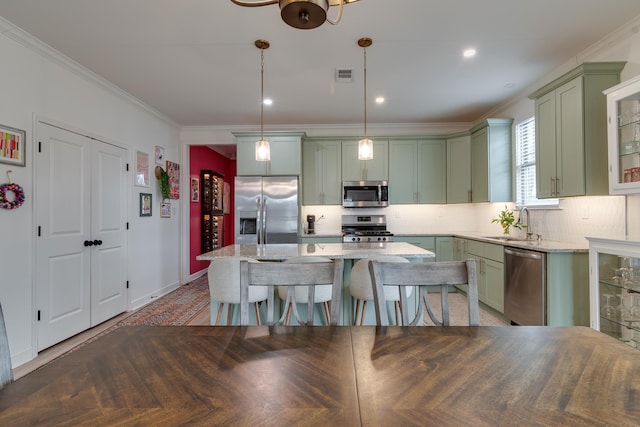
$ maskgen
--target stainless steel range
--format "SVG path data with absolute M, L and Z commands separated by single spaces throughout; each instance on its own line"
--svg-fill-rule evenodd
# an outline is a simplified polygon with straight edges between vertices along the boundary
M 393 242 L 393 234 L 387 230 L 386 215 L 342 215 L 342 226 L 343 242 Z

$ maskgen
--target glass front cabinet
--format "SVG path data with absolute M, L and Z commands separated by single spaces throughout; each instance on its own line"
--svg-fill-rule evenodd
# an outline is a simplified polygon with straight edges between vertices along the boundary
M 607 97 L 608 135 L 609 185 L 610 194 L 621 194 L 640 193 L 640 75 L 638 77 L 628 80 L 604 91 Z
M 640 348 L 640 239 L 619 239 L 593 238 L 589 237 L 590 291 L 590 327 L 614 337 L 636 348 Z

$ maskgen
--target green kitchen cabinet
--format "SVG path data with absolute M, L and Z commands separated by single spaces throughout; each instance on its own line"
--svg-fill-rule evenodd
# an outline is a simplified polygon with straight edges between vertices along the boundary
M 390 204 L 411 204 L 446 203 L 446 140 L 438 138 L 439 139 L 425 139 L 389 140 L 389 190 Z
M 471 139 L 469 132 L 461 133 L 447 139 L 447 203 L 453 204 L 458 203 L 471 203 Z
M 619 81 L 624 62 L 594 62 L 581 65 L 531 94 L 529 98 L 535 100 L 535 130 L 537 198 L 547 198 L 608 194 L 607 123 L 606 97 L 602 91 L 616 85 Z
M 453 237 L 453 261 L 461 261 L 467 259 L 467 239 L 459 237 Z
M 264 176 L 277 175 L 293 175 L 300 176 L 302 172 L 301 144 L 303 133 L 291 133 L 265 134 L 265 138 L 270 144 L 270 161 L 255 161 L 255 142 L 260 138 L 260 134 L 255 134 L 235 133 L 236 137 L 237 159 L 237 175 L 241 176 L 250 175 Z
M 454 238 L 451 236 L 436 236 L 436 261 L 451 261 L 455 260 L 454 255 Z
M 303 140 L 302 147 L 302 187 L 303 191 L 302 198 L 304 205 L 341 205 L 341 192 L 342 178 L 341 174 L 342 154 L 341 141 L 329 140 L 309 140 Z
M 399 236 L 398 235 L 394 236 L 394 242 L 406 242 L 412 244 L 421 248 L 436 253 L 436 258 L 424 258 L 422 262 L 433 262 L 437 260 L 436 243 L 436 239 L 434 236 L 422 235 L 407 235 Z
M 471 202 L 509 202 L 513 200 L 512 185 L 512 127 L 513 119 L 490 118 L 471 129 L 471 141 L 470 145 L 471 159 Z
M 480 302 L 484 303 L 501 313 L 504 313 L 504 249 L 502 245 L 496 244 L 486 243 L 474 240 L 468 240 L 467 245 L 468 258 L 476 259 L 476 263 L 478 287 L 478 295 Z
M 388 169 L 388 140 L 373 140 L 373 160 L 358 160 L 358 140 L 352 140 L 350 141 L 342 141 L 342 180 L 349 181 L 388 180 L 389 176 Z
M 307 235 L 302 235 L 299 240 L 301 244 L 312 244 L 333 243 L 342 243 L 342 236 L 329 236 Z

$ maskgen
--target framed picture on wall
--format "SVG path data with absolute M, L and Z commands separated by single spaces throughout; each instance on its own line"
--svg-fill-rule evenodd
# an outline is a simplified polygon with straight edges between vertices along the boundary
M 194 202 L 199 202 L 199 178 L 196 178 L 192 177 L 191 180 L 191 187 L 190 185 L 191 193 L 191 201 Z
M 0 125 L 0 163 L 4 163 L 19 166 L 25 166 L 26 162 L 25 143 L 25 131 L 2 125 Z
M 146 152 L 136 151 L 136 167 L 135 184 L 136 186 L 149 187 L 149 156 Z
M 160 217 L 163 218 L 170 218 L 171 216 L 171 203 L 169 202 L 162 202 L 161 204 Z
M 148 193 L 140 193 L 140 202 L 139 215 L 142 217 L 148 216 L 152 216 L 152 194 Z
M 160 146 L 155 146 L 155 161 L 156 165 L 163 165 L 164 163 L 164 148 Z
M 180 167 L 178 163 L 170 162 L 172 161 L 166 161 L 166 170 L 169 177 L 170 189 L 170 199 L 179 199 L 180 193 Z

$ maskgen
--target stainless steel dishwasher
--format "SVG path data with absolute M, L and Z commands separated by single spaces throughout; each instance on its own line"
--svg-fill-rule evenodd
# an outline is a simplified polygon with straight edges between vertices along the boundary
M 504 316 L 514 324 L 525 326 L 540 326 L 546 324 L 546 257 L 544 253 L 505 246 L 505 282 L 504 305 Z

